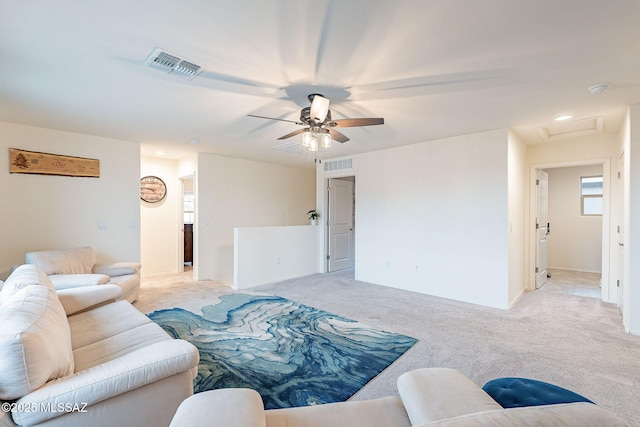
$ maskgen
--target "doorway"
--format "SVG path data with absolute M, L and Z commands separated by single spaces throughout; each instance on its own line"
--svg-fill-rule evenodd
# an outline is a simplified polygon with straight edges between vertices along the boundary
M 560 270 L 577 271 L 588 273 L 600 273 L 601 287 L 598 298 L 608 302 L 613 297 L 610 287 L 609 230 L 610 226 L 609 199 L 610 168 L 608 159 L 595 161 L 563 163 L 533 166 L 531 171 L 530 242 L 530 288 L 539 288 L 540 280 L 536 267 L 540 264 L 539 236 L 541 228 L 546 233 L 546 249 L 544 253 L 546 266 L 552 275 Z M 580 194 L 583 176 L 601 175 L 602 191 L 601 195 L 602 211 L 599 215 L 590 215 L 584 212 L 584 197 Z M 549 181 L 547 210 L 548 214 L 548 221 L 541 227 L 538 219 L 541 206 L 537 185 L 541 171 L 548 173 Z
M 549 276 L 548 269 L 548 245 L 549 227 L 548 206 L 549 192 L 548 194 L 549 184 L 548 172 L 540 168 L 537 172 L 536 186 L 537 192 L 536 239 L 536 254 L 535 275 L 536 273 L 535 288 L 540 289 L 547 281 Z
M 192 176 L 189 176 L 180 178 L 182 186 L 180 219 L 181 235 L 179 249 L 179 258 L 181 261 L 179 264 L 179 272 L 185 272 L 189 271 L 193 273 L 194 261 L 194 251 L 193 247 L 194 237 L 195 201 L 194 181 Z
M 327 262 L 326 271 L 331 272 L 353 268 L 355 264 L 355 176 L 337 178 L 329 178 L 327 184 L 327 200 L 326 245 L 327 250 L 326 257 Z

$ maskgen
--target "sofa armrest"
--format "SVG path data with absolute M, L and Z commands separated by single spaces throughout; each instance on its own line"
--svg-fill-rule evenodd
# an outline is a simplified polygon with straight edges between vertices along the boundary
M 122 290 L 119 286 L 106 284 L 107 285 L 97 285 L 57 290 L 58 297 L 64 309 L 67 316 L 108 303 L 116 301 L 122 297 Z
M 418 426 L 426 423 L 445 419 L 467 414 L 503 408 L 470 379 L 457 370 L 445 368 L 426 368 L 408 372 L 400 376 L 397 383 L 398 390 L 412 425 Z
M 628 423 L 614 414 L 593 404 L 585 402 L 512 408 L 468 414 L 431 423 L 424 424 L 418 427 L 458 427 L 481 426 L 544 426 L 567 427 L 579 426 L 584 427 L 598 427 L 602 426 L 613 427 L 629 427 Z
M 96 274 L 103 274 L 112 277 L 125 275 L 130 274 L 137 274 L 142 266 L 138 263 L 134 262 L 119 262 L 115 263 L 106 263 L 98 264 L 94 265 L 92 271 Z
M 68 405 L 77 405 L 89 411 L 91 405 L 138 388 L 189 370 L 199 363 L 198 349 L 187 341 L 177 339 L 158 342 L 104 363 L 68 376 L 50 381 L 41 387 L 18 400 L 18 407 L 51 407 L 55 410 L 50 412 L 13 412 L 13 418 L 19 425 L 33 425 L 59 416 L 63 413 L 55 412 L 56 407 Z
M 102 274 L 54 274 L 48 276 L 56 290 L 68 289 L 72 288 L 88 286 L 100 285 L 109 283 L 111 278 L 109 276 Z
M 266 421 L 261 397 L 256 391 L 249 389 L 237 388 L 235 389 L 221 389 L 208 391 L 196 394 L 184 400 L 178 408 L 171 422 L 170 427 L 199 427 L 203 425 L 203 420 L 207 420 L 206 425 L 212 427 L 216 426 L 233 427 L 266 427 Z

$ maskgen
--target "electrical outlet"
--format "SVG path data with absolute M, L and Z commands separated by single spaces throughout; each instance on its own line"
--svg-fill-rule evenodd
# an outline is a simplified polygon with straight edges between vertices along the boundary
M 278 257 L 276 259 L 276 264 L 279 264 L 277 265 L 281 264 L 281 259 L 282 258 Z
M 97 224 L 99 230 L 107 230 L 108 228 L 107 222 L 103 220 L 99 220 Z

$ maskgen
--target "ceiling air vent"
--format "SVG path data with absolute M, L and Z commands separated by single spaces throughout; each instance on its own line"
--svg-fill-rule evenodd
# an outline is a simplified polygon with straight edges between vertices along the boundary
M 164 71 L 190 80 L 202 72 L 203 67 L 197 65 L 192 62 L 179 57 L 160 48 L 156 48 L 149 56 L 144 63 L 152 68 Z
M 272 147 L 274 149 L 301 155 L 307 155 L 311 152 L 299 142 L 295 141 L 286 142 Z

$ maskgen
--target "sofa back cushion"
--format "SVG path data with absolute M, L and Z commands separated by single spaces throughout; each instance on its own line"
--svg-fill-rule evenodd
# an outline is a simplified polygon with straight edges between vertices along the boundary
M 45 274 L 33 265 L 23 265 L 14 271 L 0 291 L 0 399 L 11 400 L 19 398 L 40 387 L 50 380 L 72 374 L 74 370 L 74 361 L 72 352 L 70 331 L 64 309 L 58 299 L 55 289 Z
M 62 274 L 91 274 L 93 266 L 96 262 L 95 254 L 91 247 L 81 247 L 68 249 L 30 252 L 25 255 L 25 262 L 28 264 L 34 264 L 47 275 Z

